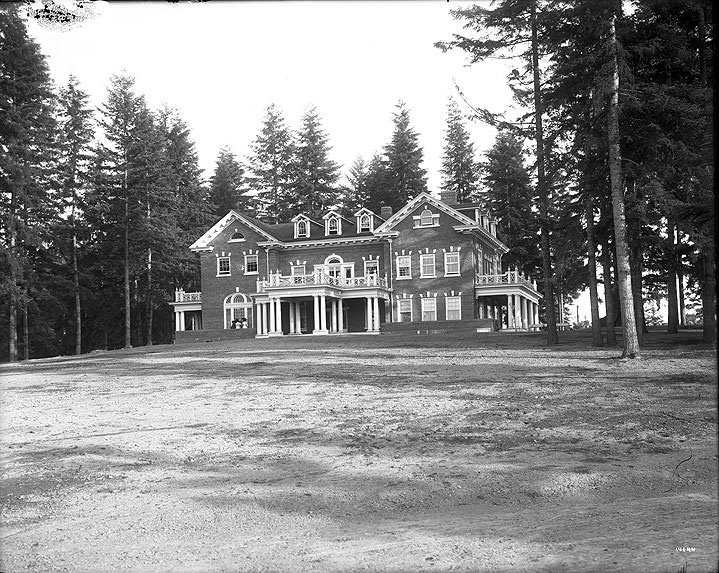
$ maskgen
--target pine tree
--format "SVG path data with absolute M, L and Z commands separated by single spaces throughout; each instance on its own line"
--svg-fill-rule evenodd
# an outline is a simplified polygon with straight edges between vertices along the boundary
M 52 114 L 53 96 L 46 63 L 38 45 L 29 38 L 25 25 L 17 11 L 17 6 L 10 5 L 0 12 L 0 107 L 4 111 L 0 115 L 0 210 L 4 228 L 0 235 L 4 247 L 0 252 L 0 293 L 9 300 L 7 327 L 9 361 L 17 361 L 17 313 L 20 308 L 23 314 L 24 356 L 29 357 L 28 296 L 26 279 L 32 271 L 31 260 L 32 254 L 41 252 L 44 233 L 57 211 L 52 204 L 50 174 L 54 160 L 54 123 Z
M 67 220 L 62 219 L 57 233 L 69 245 L 72 275 L 72 284 L 74 308 L 75 341 L 74 348 L 75 354 L 82 353 L 82 320 L 80 288 L 80 272 L 78 264 L 79 236 L 85 232 L 80 203 L 87 186 L 91 159 L 90 152 L 90 144 L 94 136 L 92 112 L 88 107 L 88 95 L 80 89 L 76 79 L 70 75 L 67 85 L 60 90 L 58 116 L 58 143 L 59 157 L 58 168 L 60 179 L 60 199 L 63 210 L 69 212 Z
M 214 172 L 210 180 L 210 189 L 209 200 L 214 206 L 214 213 L 217 218 L 222 217 L 233 209 L 239 209 L 244 212 L 250 211 L 248 198 L 244 196 L 245 188 L 244 170 L 229 148 L 225 147 L 219 151 Z
M 322 214 L 328 208 L 336 205 L 338 197 L 337 181 L 339 177 L 339 166 L 329 158 L 330 148 L 327 135 L 322 128 L 317 110 L 313 107 L 306 112 L 302 120 L 302 127 L 296 134 L 292 167 L 291 172 L 292 179 L 287 192 L 287 201 L 291 211 L 288 215 L 292 216 L 302 213 L 317 216 Z
M 363 206 L 380 215 L 382 206 L 391 206 L 396 205 L 391 202 L 388 195 L 387 168 L 387 162 L 379 153 L 375 153 L 367 166 L 364 182 L 366 202 Z
M 342 210 L 347 214 L 353 214 L 363 207 L 367 206 L 368 198 L 368 178 L 369 176 L 368 165 L 362 157 L 357 157 L 350 168 L 347 178 L 348 184 L 343 186 L 339 200 Z
M 290 218 L 287 204 L 285 200 L 292 177 L 293 142 L 290 130 L 286 126 L 283 113 L 272 103 L 267 109 L 266 115 L 260 132 L 252 145 L 252 154 L 249 159 L 249 187 L 256 192 L 258 205 L 256 211 L 258 216 L 268 222 L 275 223 L 286 220 Z
M 394 124 L 394 131 L 391 140 L 384 149 L 384 182 L 386 186 L 381 195 L 384 204 L 390 206 L 395 210 L 399 209 L 418 194 L 427 191 L 426 176 L 426 170 L 422 168 L 423 152 L 418 143 L 418 136 L 410 124 L 409 112 L 404 102 L 400 101 L 397 105 L 393 120 Z
M 458 203 L 466 203 L 476 199 L 478 174 L 476 162 L 474 156 L 474 147 L 469 138 L 469 134 L 464 126 L 460 112 L 454 99 L 449 100 L 447 115 L 447 126 L 445 134 L 445 144 L 441 170 L 442 180 L 441 189 L 455 194 Z
M 484 196 L 486 203 L 490 210 L 498 219 L 498 234 L 510 249 L 502 258 L 504 268 L 517 268 L 537 279 L 541 274 L 539 270 L 541 264 L 540 255 L 537 248 L 538 234 L 538 222 L 532 207 L 535 203 L 529 174 L 524 162 L 523 142 L 510 132 L 499 132 L 494 145 L 487 155 L 487 160 L 482 166 L 482 181 L 486 189 Z

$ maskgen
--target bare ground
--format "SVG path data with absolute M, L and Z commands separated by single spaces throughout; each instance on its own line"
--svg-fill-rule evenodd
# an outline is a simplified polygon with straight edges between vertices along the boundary
M 1 571 L 364 571 L 689 571 L 716 571 L 718 558 L 717 471 L 717 375 L 715 350 L 698 344 L 698 332 L 673 337 L 650 333 L 642 360 L 619 360 L 618 351 L 589 349 L 587 335 L 571 333 L 559 349 L 543 348 L 544 335 L 487 335 L 464 339 L 450 336 L 314 337 L 154 347 L 45 360 L 0 368 L 2 438 L 0 446 Z

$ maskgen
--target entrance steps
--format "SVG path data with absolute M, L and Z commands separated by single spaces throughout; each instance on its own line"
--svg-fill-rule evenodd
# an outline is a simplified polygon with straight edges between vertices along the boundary
M 495 321 L 492 319 L 474 319 L 470 320 L 448 321 L 420 321 L 397 323 L 385 323 L 381 325 L 381 333 L 390 335 L 397 334 L 439 334 L 451 332 L 454 333 L 463 333 L 495 332 Z
M 199 330 L 179 331 L 175 332 L 175 344 L 205 342 L 211 342 L 249 338 L 256 338 L 256 328 L 246 328 L 244 329 L 223 329 Z

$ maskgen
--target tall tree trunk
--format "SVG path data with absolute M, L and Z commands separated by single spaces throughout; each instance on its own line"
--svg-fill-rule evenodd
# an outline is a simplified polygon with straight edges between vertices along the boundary
M 678 261 L 677 280 L 678 286 L 677 284 L 679 303 L 679 320 L 682 327 L 686 326 L 686 311 L 684 287 L 684 275 L 682 265 L 683 264 L 681 256 L 679 254 Z
M 130 227 L 129 214 L 128 178 L 127 157 L 125 156 L 124 180 L 123 181 L 125 218 L 124 225 L 124 301 L 125 319 L 124 323 L 125 343 L 125 348 L 132 348 L 131 333 L 131 315 L 130 292 L 130 275 L 129 238 Z
M 585 214 L 587 226 L 588 266 L 588 284 L 589 288 L 592 326 L 592 342 L 593 346 L 603 346 L 603 340 L 600 321 L 599 311 L 597 281 L 596 270 L 596 248 L 594 232 L 594 219 L 593 198 L 588 194 L 585 204 Z
M 634 312 L 637 325 L 637 334 L 640 346 L 644 335 L 647 331 L 644 318 L 643 284 L 642 277 L 643 268 L 642 259 L 643 255 L 641 246 L 638 240 L 635 239 L 630 242 L 630 269 L 632 292 L 632 296 Z
M 9 235 L 10 256 L 9 273 L 9 306 L 8 327 L 9 329 L 8 338 L 9 362 L 15 362 L 18 360 L 17 351 L 17 257 L 16 247 L 17 235 L 14 207 L 15 196 L 13 192 L 10 201 L 10 209 L 8 229 Z
M 678 302 L 677 283 L 676 260 L 675 233 L 675 224 L 671 219 L 668 223 L 667 242 L 667 248 L 669 261 L 668 270 L 667 286 L 668 300 L 668 311 L 667 332 L 674 334 L 678 332 Z
M 716 308 L 716 287 L 715 264 L 715 249 L 713 243 L 708 243 L 702 250 L 703 273 L 702 280 L 703 331 L 703 342 L 716 345 L 717 339 Z
M 30 344 L 29 337 L 29 326 L 28 307 L 28 303 L 27 296 L 24 296 L 22 306 L 22 318 L 23 340 L 23 358 L 25 361 L 29 360 L 29 348 Z
M 82 353 L 82 331 L 81 308 L 78 262 L 77 255 L 77 235 L 75 225 L 74 215 L 73 217 L 72 226 L 73 227 L 72 246 L 72 258 L 73 280 L 74 304 L 75 334 L 75 354 L 78 355 Z
M 547 326 L 547 344 L 553 345 L 558 343 L 558 337 L 554 301 L 554 289 L 551 262 L 549 227 L 549 192 L 546 179 L 542 116 L 543 108 L 539 67 L 538 41 L 537 5 L 536 0 L 530 0 L 532 48 L 532 59 L 534 90 L 535 132 L 537 154 L 537 184 L 539 200 L 539 212 L 545 308 L 545 318 Z
M 147 254 L 147 305 L 146 309 L 147 321 L 147 345 L 152 347 L 153 343 L 152 334 L 153 336 L 153 314 L 152 291 L 152 249 L 148 247 Z
M 601 206 L 601 216 L 607 226 L 606 229 L 606 235 L 603 239 L 602 246 L 601 262 L 603 270 L 603 277 L 605 296 L 605 317 L 607 333 L 607 346 L 613 347 L 617 345 L 615 327 L 617 315 L 617 299 L 615 292 L 612 275 L 613 262 L 611 238 L 611 206 L 605 201 Z
M 617 276 L 623 332 L 624 336 L 622 357 L 636 358 L 640 356 L 640 352 L 633 303 L 631 279 L 626 231 L 626 222 L 624 204 L 624 192 L 622 179 L 619 122 L 619 72 L 616 35 L 615 26 L 616 16 L 612 14 L 609 25 L 609 43 L 612 73 L 611 78 L 611 89 L 608 108 L 607 121 L 607 129 L 609 152 L 609 166 L 614 218 Z

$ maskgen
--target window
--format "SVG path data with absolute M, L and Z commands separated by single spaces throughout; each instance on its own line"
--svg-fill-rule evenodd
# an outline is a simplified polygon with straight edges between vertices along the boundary
M 230 276 L 231 274 L 230 261 L 230 257 L 217 257 L 217 276 Z
M 305 274 L 305 265 L 295 265 L 291 267 L 291 275 L 294 276 L 304 276 Z
M 364 262 L 364 275 L 378 275 L 379 271 L 379 260 L 370 260 Z
M 327 228 L 327 235 L 335 235 L 339 234 L 339 220 L 335 217 L 331 217 L 333 218 L 328 219 Z
M 258 255 L 245 255 L 245 274 L 258 274 Z
M 412 322 L 412 299 L 399 299 L 398 302 L 398 311 L 400 322 Z
M 308 225 L 306 221 L 305 221 L 300 220 L 297 224 L 297 237 L 307 237 L 309 236 L 308 229 Z
M 369 215 L 365 214 L 360 217 L 359 222 L 359 232 L 369 232 L 372 230 L 371 225 L 371 219 Z
M 420 277 L 424 278 L 431 277 L 435 277 L 435 254 L 420 254 Z
M 422 314 L 422 321 L 437 321 L 436 308 L 436 298 L 426 298 L 421 300 Z
M 449 252 L 444 254 L 445 272 L 445 276 L 455 276 L 460 274 L 460 263 L 459 252 Z
M 253 312 L 252 314 L 253 305 L 252 300 L 245 294 L 240 293 L 228 295 L 225 299 L 223 307 L 224 309 L 224 329 L 251 328 L 253 321 Z
M 457 296 L 451 297 L 446 297 L 446 320 L 461 320 L 461 297 Z
M 235 231 L 231 236 L 228 241 L 229 242 L 240 242 L 245 240 L 244 235 L 240 232 Z
M 431 226 L 433 223 L 433 218 L 432 213 L 430 210 L 426 209 L 421 213 L 420 220 L 420 226 Z
M 411 256 L 397 256 L 397 279 L 406 279 L 411 278 Z

